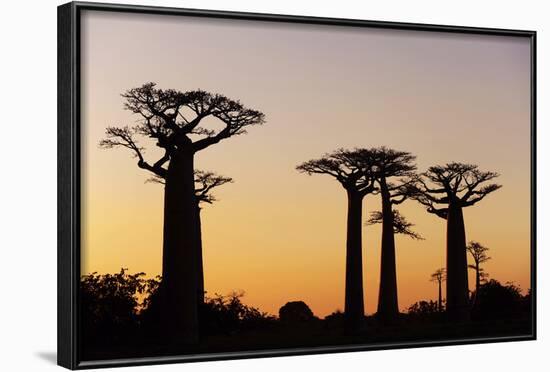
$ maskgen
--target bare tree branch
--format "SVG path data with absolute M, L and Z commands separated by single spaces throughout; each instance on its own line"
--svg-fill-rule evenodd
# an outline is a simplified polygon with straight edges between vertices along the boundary
M 393 230 L 395 234 L 401 234 L 406 235 L 416 240 L 425 240 L 422 236 L 411 229 L 414 225 L 406 220 L 406 219 L 399 211 L 394 209 L 393 212 Z M 365 224 L 370 225 L 379 224 L 383 222 L 383 212 L 379 211 L 372 212 L 370 217 Z
M 143 156 L 143 148 L 139 146 L 133 137 L 135 130 L 126 126 L 121 128 L 115 127 L 108 127 L 106 130 L 106 138 L 100 141 L 99 147 L 108 149 L 116 147 L 124 147 L 129 149 L 133 152 L 134 156 L 138 158 L 137 166 L 160 176 L 165 176 L 167 170 L 161 167 L 165 162 L 164 157 L 162 158 L 153 165 L 146 162 Z
M 487 195 L 501 188 L 502 185 L 492 184 L 481 187 L 482 184 L 494 178 L 498 177 L 498 173 L 480 171 L 476 165 L 453 162 L 440 166 L 435 166 L 431 167 L 417 179 L 413 188 L 412 197 L 423 205 L 427 207 L 428 212 L 433 213 L 441 217 L 446 218 L 446 208 L 437 208 L 436 205 L 441 204 L 449 205 L 452 203 L 459 207 L 467 207 L 475 204 L 480 201 Z M 442 197 L 438 195 L 446 194 Z
M 372 170 L 374 163 L 374 159 L 372 151 L 367 149 L 356 149 L 352 150 L 338 149 L 332 153 L 326 154 L 321 158 L 305 162 L 295 167 L 298 171 L 309 175 L 314 174 L 327 174 L 337 179 L 343 186 L 346 190 L 357 193 L 363 196 L 376 191 L 374 176 Z
M 125 100 L 124 107 L 141 118 L 135 127 L 108 127 L 106 131 L 106 138 L 100 141 L 100 148 L 126 147 L 138 158 L 138 167 L 149 171 L 161 177 L 166 176 L 166 169 L 162 167 L 177 153 L 192 153 L 203 149 L 228 137 L 245 133 L 248 126 L 262 124 L 265 119 L 263 113 L 244 107 L 240 102 L 232 100 L 220 94 L 213 94 L 200 90 L 182 92 L 171 89 L 164 90 L 157 88 L 155 83 L 147 83 L 139 87 L 127 90 L 122 96 Z M 152 165 L 145 160 L 143 156 L 144 149 L 140 147 L 134 138 L 136 134 L 154 139 L 157 146 L 165 150 L 164 155 Z M 213 117 L 224 124 L 224 128 L 219 131 L 200 126 L 203 119 L 209 116 Z M 204 136 L 194 142 L 189 135 Z M 196 116 L 187 118 L 189 113 Z
M 218 175 L 212 172 L 197 170 L 195 173 L 195 193 L 198 201 L 207 203 L 211 204 L 217 200 L 212 194 L 211 190 L 227 183 L 232 183 L 233 179 L 229 177 Z
M 199 170 L 195 170 L 194 174 L 195 190 L 195 195 L 199 203 L 206 203 L 211 204 L 218 199 L 212 194 L 212 190 L 227 183 L 232 183 L 233 179 L 229 177 L 219 175 L 213 172 Z M 147 183 L 156 183 L 164 185 L 165 181 L 164 177 L 156 175 L 144 181 Z

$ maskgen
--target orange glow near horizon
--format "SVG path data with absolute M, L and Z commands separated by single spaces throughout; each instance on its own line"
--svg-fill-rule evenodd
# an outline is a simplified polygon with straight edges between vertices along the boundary
M 122 267 L 156 276 L 161 270 L 163 185 L 144 182 L 150 175 L 138 168 L 131 153 L 122 149 L 102 150 L 97 147 L 107 125 L 133 125 L 138 118 L 123 109 L 122 92 L 152 80 L 161 87 L 183 90 L 200 89 L 222 93 L 266 114 L 266 125 L 251 128 L 246 135 L 230 138 L 197 154 L 196 167 L 231 177 L 236 181 L 214 190 L 218 201 L 202 210 L 202 220 L 206 289 L 209 294 L 244 290 L 244 302 L 273 314 L 288 301 L 304 300 L 318 317 L 343 308 L 346 206 L 345 192 L 335 180 L 327 176 L 298 174 L 294 166 L 338 148 L 386 146 L 416 154 L 419 171 L 432 165 L 455 161 L 478 164 L 481 170 L 499 171 L 503 188 L 464 212 L 468 240 L 475 240 L 490 248 L 491 259 L 483 266 L 492 279 L 518 284 L 524 291 L 530 288 L 530 41 L 520 38 L 238 21 L 167 16 L 92 12 L 84 11 L 82 25 L 82 273 L 118 271 Z M 403 310 L 416 301 L 437 298 L 437 285 L 429 281 L 431 273 L 445 265 L 445 222 L 410 200 L 398 208 L 425 240 L 417 241 L 401 236 L 396 237 L 399 307 Z M 365 307 L 369 315 L 377 309 L 381 226 L 365 226 L 363 232 Z M 362 219 L 380 208 L 379 196 L 367 196 Z M 143 139 L 147 158 L 153 161 L 160 155 L 150 141 Z M 470 290 L 475 284 L 470 272 Z

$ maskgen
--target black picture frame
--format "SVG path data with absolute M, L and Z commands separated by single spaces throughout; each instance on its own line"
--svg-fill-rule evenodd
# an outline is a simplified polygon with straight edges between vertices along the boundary
M 406 23 L 264 14 L 159 7 L 79 2 L 71 2 L 58 7 L 58 294 L 58 332 L 57 336 L 58 364 L 69 369 L 78 369 L 201 361 L 327 353 L 434 346 L 455 345 L 478 343 L 536 340 L 536 32 L 532 31 Z M 223 353 L 93 361 L 83 361 L 79 359 L 78 334 L 78 286 L 80 275 L 80 132 L 80 17 L 83 10 L 219 18 L 246 21 L 261 21 L 310 24 L 328 26 L 333 25 L 417 31 L 432 31 L 453 33 L 528 37 L 531 45 L 531 228 L 532 334 L 510 337 L 490 337 L 483 339 L 458 339 L 441 341 L 390 343 L 371 345 L 355 345 Z

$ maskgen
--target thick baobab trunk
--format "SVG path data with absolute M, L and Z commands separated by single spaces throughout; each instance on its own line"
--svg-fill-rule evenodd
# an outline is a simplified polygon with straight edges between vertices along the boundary
M 348 191 L 347 239 L 346 248 L 346 271 L 345 294 L 345 310 L 346 328 L 348 332 L 355 332 L 359 330 L 364 313 L 363 288 L 362 263 L 362 202 L 363 196 L 355 192 Z
M 165 181 L 164 219 L 163 240 L 163 261 L 161 297 L 162 309 L 161 317 L 162 331 L 170 343 L 186 345 L 193 344 L 198 341 L 197 277 L 197 217 L 194 183 L 194 175 L 193 154 L 181 152 L 173 155 L 169 164 Z
M 462 321 L 469 320 L 470 313 L 469 308 L 468 280 L 467 267 L 467 256 L 465 230 L 462 209 L 461 207 L 450 203 L 448 210 L 447 223 L 447 302 L 447 310 L 450 320 L 457 321 Z
M 201 214 L 201 207 L 197 206 L 197 252 L 197 257 L 198 261 L 197 266 L 198 275 L 197 278 L 197 302 L 199 306 L 203 305 L 204 303 L 205 292 L 204 287 L 204 269 L 203 262 L 202 239 Z
M 388 321 L 396 319 L 399 313 L 398 306 L 397 281 L 396 276 L 395 240 L 394 233 L 394 219 L 390 196 L 386 183 L 382 179 L 381 186 L 382 210 L 382 229 L 381 252 L 381 257 L 380 278 L 378 304 L 377 315 L 380 319 Z

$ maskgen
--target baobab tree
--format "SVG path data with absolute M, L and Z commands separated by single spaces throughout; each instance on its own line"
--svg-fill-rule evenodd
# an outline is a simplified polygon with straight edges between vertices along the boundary
M 381 211 L 382 227 L 381 250 L 380 278 L 377 317 L 389 321 L 396 319 L 399 314 L 397 286 L 395 242 L 394 234 L 396 223 L 402 227 L 405 221 L 393 221 L 396 216 L 401 217 L 398 213 L 394 213 L 393 206 L 403 203 L 411 194 L 411 187 L 415 179 L 416 166 L 414 162 L 416 157 L 408 152 L 398 151 L 385 147 L 381 147 L 372 150 L 375 155 L 374 173 L 376 182 L 379 187 L 382 207 Z
M 415 186 L 415 199 L 425 206 L 428 212 L 447 220 L 447 236 L 446 261 L 447 279 L 446 283 L 447 301 L 447 311 L 451 320 L 469 320 L 469 302 L 465 228 L 463 214 L 463 208 L 471 206 L 479 202 L 489 194 L 502 187 L 496 183 L 485 184 L 499 176 L 498 173 L 492 172 L 480 171 L 476 165 L 452 162 L 442 166 L 435 166 L 431 167 L 419 177 Z
M 204 297 L 205 293 L 204 282 L 204 272 L 203 249 L 202 241 L 201 204 L 206 203 L 211 204 L 218 200 L 212 193 L 212 189 L 223 185 L 227 183 L 233 182 L 232 178 L 223 176 L 210 172 L 196 171 L 195 175 L 197 203 L 196 205 L 197 211 L 197 215 L 198 259 L 198 282 L 197 286 L 198 298 L 198 304 L 200 305 L 204 304 Z
M 446 272 L 445 268 L 440 268 L 433 273 L 431 274 L 430 281 L 432 282 L 436 282 L 438 285 L 438 309 L 440 312 L 443 310 L 442 301 L 442 282 L 446 280 Z
M 164 333 L 174 341 L 185 344 L 198 342 L 197 280 L 198 264 L 198 218 L 194 177 L 194 159 L 196 153 L 233 136 L 246 133 L 247 127 L 264 123 L 264 113 L 244 107 L 239 101 L 232 100 L 222 95 L 209 93 L 201 90 L 183 92 L 171 89 L 165 90 L 157 88 L 154 83 L 148 83 L 139 87 L 128 90 L 122 96 L 125 100 L 124 108 L 139 116 L 139 123 L 132 127 L 106 127 L 106 137 L 99 143 L 102 148 L 122 147 L 131 151 L 136 158 L 138 167 L 163 178 L 165 182 L 164 197 L 163 253 L 162 266 L 162 281 L 160 293 Z M 149 137 L 163 153 L 153 164 L 144 158 L 144 148 L 136 141 L 137 136 Z M 222 128 L 217 130 L 205 125 L 207 118 L 217 120 Z
M 199 305 L 204 304 L 204 297 L 205 293 L 204 284 L 204 264 L 203 255 L 202 232 L 201 204 L 205 203 L 210 204 L 214 203 L 218 199 L 212 194 L 212 190 L 227 183 L 232 183 L 233 179 L 229 177 L 219 175 L 209 171 L 195 170 L 195 188 L 197 215 L 197 230 L 198 250 L 197 257 L 198 261 L 197 266 L 198 275 L 197 280 L 197 301 Z M 165 184 L 164 178 L 156 175 L 146 181 L 156 183 Z
M 395 319 L 399 313 L 397 308 L 391 307 L 387 305 L 398 305 L 398 299 L 396 277 L 395 244 L 393 240 L 393 250 L 394 256 L 393 263 L 393 271 L 391 268 L 385 268 L 384 273 L 382 273 L 383 270 L 381 266 L 381 277 L 380 281 L 378 309 L 377 316 L 384 321 L 390 321 Z M 407 220 L 396 208 L 391 211 L 393 215 L 391 221 L 393 225 L 393 229 L 392 234 L 402 234 L 416 240 L 423 240 L 422 236 L 412 230 L 413 224 L 407 221 Z M 367 225 L 380 224 L 384 224 L 384 214 L 380 211 L 374 211 L 367 221 Z M 388 280 L 388 276 L 391 279 L 395 279 L 395 292 L 388 293 L 388 283 L 382 283 L 383 278 Z M 388 254 L 386 254 L 383 263 L 393 262 L 388 259 Z M 393 276 L 387 275 L 393 273 Z M 384 252 L 382 252 L 382 256 L 384 256 Z M 393 289 L 393 285 L 389 287 Z
M 350 150 L 340 149 L 319 159 L 308 161 L 296 167 L 298 171 L 308 174 L 325 174 L 334 178 L 340 183 L 347 193 L 347 225 L 346 258 L 345 303 L 344 313 L 347 331 L 354 331 L 358 329 L 364 316 L 362 260 L 362 231 L 361 227 L 363 200 L 366 195 L 376 191 L 372 170 L 374 163 L 374 154 L 368 149 L 358 149 Z
M 487 275 L 481 265 L 491 259 L 487 254 L 488 248 L 475 241 L 470 241 L 466 247 L 467 250 L 470 254 L 474 261 L 474 264 L 467 266 L 471 269 L 475 270 L 476 278 L 475 288 L 476 298 L 478 293 L 480 286 L 484 280 L 487 276 Z

